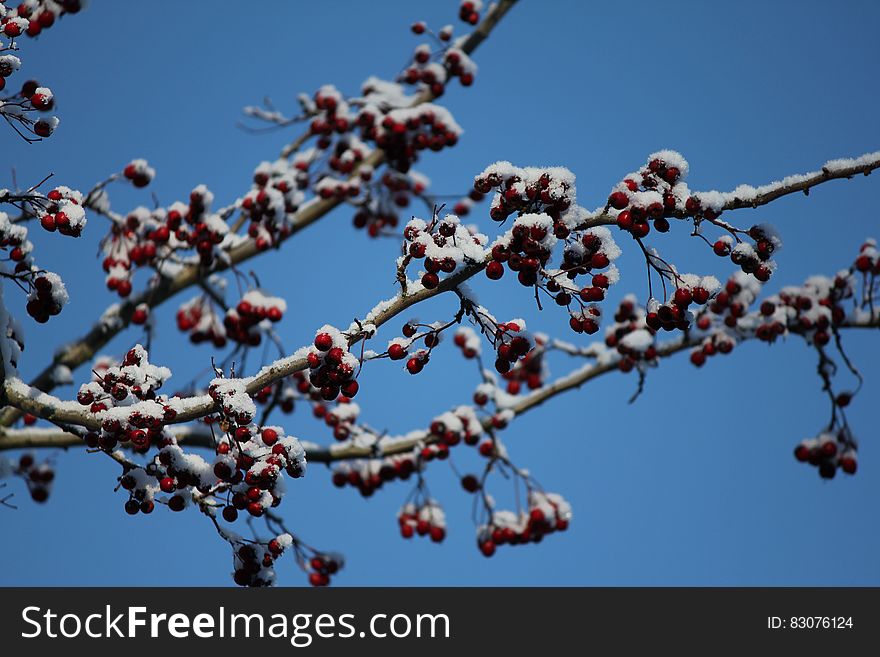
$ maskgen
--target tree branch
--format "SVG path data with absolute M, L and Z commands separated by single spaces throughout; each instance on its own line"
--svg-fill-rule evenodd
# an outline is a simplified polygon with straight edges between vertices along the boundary
M 388 457 L 408 452 L 421 445 L 437 442 L 440 438 L 426 431 L 420 435 L 406 439 L 388 440 L 376 447 L 371 445 L 364 446 L 347 443 L 339 443 L 326 447 L 306 441 L 302 441 L 309 463 L 329 463 L 346 460 Z M 565 392 L 579 388 L 593 379 L 617 371 L 619 358 L 615 357 L 596 362 L 591 362 L 522 397 L 506 408 L 516 417 Z M 0 429 L 0 451 L 27 448 L 57 448 L 80 447 L 85 445 L 80 437 L 55 428 Z M 174 432 L 179 443 L 199 448 L 215 448 L 215 439 L 209 428 L 201 426 L 179 428 Z M 704 341 L 704 334 L 689 333 L 656 346 L 658 359 L 666 358 L 699 345 Z M 880 313 L 874 316 L 863 316 L 840 325 L 840 329 L 880 329 Z M 738 337 L 740 343 L 755 338 L 752 335 L 744 334 Z M 491 426 L 491 419 L 486 419 L 482 421 L 484 430 Z

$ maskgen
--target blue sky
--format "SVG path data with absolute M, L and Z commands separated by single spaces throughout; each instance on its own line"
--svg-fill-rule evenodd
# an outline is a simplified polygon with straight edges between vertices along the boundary
M 818 432 L 827 416 L 811 351 L 799 340 L 773 346 L 749 344 L 697 371 L 681 357 L 651 373 L 641 399 L 628 406 L 636 380 L 615 373 L 517 420 L 505 435 L 512 458 L 573 503 L 575 516 L 570 531 L 533 546 L 502 549 L 488 561 L 475 548 L 470 501 L 446 465 L 431 469 L 431 491 L 445 505 L 451 528 L 445 545 L 399 539 L 394 515 L 409 491 L 406 484 L 388 486 L 366 501 L 350 489 L 337 491 L 320 465 L 293 486 L 282 508 L 289 525 L 313 545 L 346 553 L 349 565 L 336 582 L 346 585 L 880 585 L 880 535 L 876 520 L 880 465 L 872 405 L 880 391 L 876 333 L 846 336 L 867 383 L 848 415 L 861 444 L 858 475 L 825 482 L 790 455 L 795 443 Z M 613 184 L 661 147 L 679 149 L 691 163 L 691 188 L 727 190 L 740 183 L 759 184 L 878 148 L 878 93 L 871 67 L 880 55 L 876 34 L 880 5 L 872 2 L 631 3 L 522 0 L 475 55 L 480 70 L 470 90 L 454 86 L 442 99 L 466 131 L 457 146 L 420 163 L 439 195 L 465 192 L 473 175 L 495 160 L 569 167 L 577 176 L 580 204 L 600 206 Z M 277 106 L 294 111 L 296 94 L 330 82 L 353 94 L 368 75 L 393 76 L 420 41 L 407 30 L 414 19 L 460 27 L 455 2 L 265 2 L 255 15 L 230 2 L 141 3 L 94 0 L 87 10 L 23 45 L 23 69 L 13 80 L 37 77 L 55 90 L 62 125 L 49 141 L 29 147 L 8 130 L 0 132 L 6 163 L 0 182 L 7 187 L 13 165 L 21 185 L 54 173 L 56 181 L 84 190 L 134 157 L 146 157 L 159 173 L 149 189 L 166 205 L 205 182 L 223 205 L 243 192 L 257 163 L 275 156 L 296 131 L 253 135 L 236 128 L 243 107 L 270 95 Z M 56 454 L 58 474 L 50 503 L 36 507 L 20 489 L 17 512 L 0 508 L 2 584 L 229 585 L 230 551 L 204 519 L 193 513 L 127 517 L 114 490 L 117 468 L 107 459 L 74 451 Z M 291 309 L 278 328 L 287 346 L 304 344 L 324 322 L 343 326 L 393 292 L 395 242 L 370 242 L 350 228 L 351 211 L 343 207 L 252 267 L 268 290 L 285 294 Z M 829 183 L 810 194 L 730 216 L 738 223 L 773 222 L 786 240 L 770 290 L 849 265 L 864 237 L 878 235 L 878 178 Z M 447 347 L 418 378 L 389 363 L 371 363 L 361 376 L 363 420 L 394 433 L 425 426 L 434 415 L 468 399 L 476 374 Z M 76 249 L 58 235 L 37 234 L 38 259 L 66 279 L 73 302 L 47 326 L 29 326 L 23 373 L 40 370 L 60 340 L 80 335 L 113 298 L 105 292 L 95 245 L 107 226 L 94 216 Z M 474 289 L 498 317 L 525 316 L 531 328 L 570 338 L 562 312 L 536 312 L 529 293 L 508 278 L 496 284 L 481 278 Z M 210 347 L 191 347 L 172 327 L 175 302 L 158 311 L 165 322 L 151 360 L 173 365 L 178 386 L 209 364 Z M 652 242 L 684 270 L 729 275 L 728 267 L 676 228 Z M 610 303 L 630 291 L 647 296 L 639 255 L 623 240 L 622 275 Z M 286 422 L 290 433 L 326 443 L 328 432 L 302 407 Z M 150 194 L 120 185 L 110 189 L 115 210 L 151 203 Z M 449 317 L 454 301 L 438 298 L 416 312 L 427 322 Z M 289 560 L 280 562 L 279 583 L 300 586 L 306 579 Z M 105 351 L 119 354 L 141 337 L 133 329 L 118 337 Z M 455 459 L 462 472 L 477 467 L 475 455 L 463 450 Z M 24 313 L 13 289 L 7 291 L 13 312 Z M 558 359 L 551 364 L 557 375 L 575 364 Z

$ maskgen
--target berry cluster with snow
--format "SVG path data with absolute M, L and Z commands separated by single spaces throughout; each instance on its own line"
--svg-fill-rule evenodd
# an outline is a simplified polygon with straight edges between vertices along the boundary
M 258 346 L 262 340 L 261 330 L 265 330 L 272 324 L 280 321 L 287 309 L 286 303 L 282 298 L 271 296 L 259 289 L 255 289 L 247 292 L 238 303 L 235 308 L 231 308 L 227 311 L 223 321 L 227 336 L 234 341 L 251 346 Z
M 517 514 L 503 510 L 493 512 L 489 523 L 478 528 L 477 535 L 478 546 L 482 554 L 487 557 L 493 556 L 498 546 L 505 545 L 511 546 L 541 542 L 546 535 L 568 529 L 572 516 L 571 507 L 560 495 L 531 489 L 528 494 L 528 509 Z
M 437 500 L 427 499 L 417 503 L 408 503 L 398 512 L 398 520 L 401 536 L 408 539 L 416 535 L 421 536 L 428 536 L 432 542 L 442 543 L 446 536 L 446 523 L 445 514 Z
M 487 237 L 462 224 L 457 216 L 447 215 L 441 219 L 436 216 L 429 222 L 414 217 L 406 226 L 404 230 L 405 249 L 410 259 L 424 262 L 424 271 L 421 275 L 421 283 L 427 289 L 435 289 L 440 283 L 440 274 L 452 274 L 464 264 L 481 261 Z
M 49 459 L 38 462 L 34 454 L 29 451 L 20 455 L 16 461 L 0 457 L 0 480 L 6 477 L 18 477 L 24 481 L 32 500 L 38 503 L 45 503 L 49 497 L 55 477 L 55 469 Z M 0 504 L 4 504 L 8 498 L 2 498 Z
M 6 88 L 8 79 L 21 68 L 22 62 L 18 56 L 6 53 L 19 50 L 19 43 L 23 37 L 36 37 L 56 24 L 57 19 L 64 15 L 78 13 L 82 7 L 82 0 L 23 0 L 15 7 L 8 7 L 5 0 L 0 2 L 0 93 Z M 35 80 L 28 80 L 22 84 L 19 92 L 5 97 L 0 96 L 0 116 L 26 141 L 31 142 L 51 136 L 59 124 L 58 117 L 46 114 L 54 108 L 54 95 L 50 88 L 41 85 Z M 8 43 L 3 42 L 3 38 L 9 39 Z
M 341 394 L 350 399 L 356 395 L 359 389 L 359 385 L 356 379 L 356 371 L 360 363 L 354 355 L 348 351 L 348 340 L 338 329 L 326 324 L 317 333 L 313 346 L 308 352 L 307 359 L 310 370 L 309 379 L 312 386 L 320 390 L 321 396 L 325 401 L 334 401 Z

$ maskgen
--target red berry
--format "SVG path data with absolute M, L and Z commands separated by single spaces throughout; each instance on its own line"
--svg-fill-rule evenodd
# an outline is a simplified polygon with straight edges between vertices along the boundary
M 3 30 L 7 37 L 13 38 L 21 34 L 21 29 L 17 23 L 13 21 L 9 21 L 4 25 Z
M 626 208 L 629 203 L 629 198 L 625 192 L 621 191 L 614 191 L 609 197 L 608 202 L 611 207 L 620 210 Z
M 327 351 L 331 349 L 333 345 L 333 340 L 331 335 L 327 333 L 321 333 L 316 336 L 314 343 L 315 347 L 321 351 Z
M 866 255 L 860 255 L 855 262 L 855 268 L 859 271 L 864 273 L 869 271 L 872 267 L 872 263 L 870 257 Z
M 846 473 L 851 475 L 856 473 L 857 467 L 857 461 L 853 458 L 849 456 L 845 456 L 840 459 L 839 464 L 842 470 Z
M 56 229 L 56 224 L 55 217 L 51 214 L 45 214 L 41 219 L 41 226 L 46 230 L 53 233 Z
M 424 366 L 422 360 L 415 357 L 413 357 L 408 360 L 406 366 L 409 373 L 415 375 L 422 371 Z
M 424 287 L 429 290 L 434 289 L 439 285 L 439 276 L 435 273 L 429 272 L 424 274 L 421 280 Z
M 486 274 L 489 279 L 493 280 L 497 280 L 503 277 L 504 272 L 504 268 L 501 262 L 494 260 L 489 262 L 486 268 Z

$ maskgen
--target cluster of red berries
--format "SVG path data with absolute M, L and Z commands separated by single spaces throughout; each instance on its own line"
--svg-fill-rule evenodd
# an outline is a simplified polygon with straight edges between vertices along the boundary
M 438 62 L 431 62 L 432 54 L 430 45 L 422 44 L 415 48 L 412 64 L 401 74 L 400 80 L 408 84 L 416 84 L 420 82 L 428 86 L 432 94 L 435 98 L 440 96 L 444 93 L 448 72 L 446 68 Z
M 255 347 L 261 343 L 261 335 L 260 324 L 266 320 L 275 323 L 281 320 L 286 309 L 286 303 L 282 298 L 269 296 L 258 290 L 252 290 L 247 292 L 235 307 L 228 310 L 224 318 L 224 327 L 229 338 L 241 344 Z
M 12 472 L 24 479 L 32 499 L 40 504 L 48 499 L 55 476 L 55 471 L 48 462 L 37 463 L 31 453 L 22 454 Z
M 262 587 L 271 586 L 275 580 L 274 561 L 284 553 L 285 549 L 294 544 L 291 535 L 284 533 L 270 540 L 266 543 L 250 542 L 233 542 L 233 561 L 234 565 L 233 578 L 234 582 L 240 586 L 255 587 Z
M 594 304 L 584 307 L 580 311 L 570 312 L 569 326 L 575 333 L 584 333 L 591 335 L 598 331 L 601 318 L 601 308 Z
M 465 261 L 477 261 L 482 258 L 483 246 L 487 240 L 484 235 L 472 232 L 469 228 L 463 225 L 455 215 L 446 215 L 442 219 L 435 216 L 430 223 L 414 217 L 406 226 L 403 233 L 404 239 L 404 249 L 409 258 L 417 260 L 424 259 L 424 272 L 421 277 L 422 285 L 427 289 L 435 289 L 440 283 L 440 273 L 451 274 Z
M 332 144 L 331 138 L 334 133 L 343 134 L 351 129 L 353 124 L 352 117 L 349 113 L 349 108 L 342 95 L 333 85 L 324 85 L 314 95 L 314 104 L 308 108 L 313 116 L 310 126 L 311 134 L 319 136 L 317 147 L 324 150 Z
M 214 309 L 211 300 L 205 295 L 199 295 L 182 304 L 177 310 L 176 319 L 178 329 L 184 332 L 189 332 L 190 341 L 194 344 L 199 344 L 206 341 L 211 341 L 218 348 L 223 348 L 227 342 L 226 329 Z
M 296 177 L 285 160 L 280 160 L 273 164 L 262 162 L 255 171 L 252 188 L 241 201 L 242 214 L 249 220 L 248 235 L 255 240 L 256 247 L 261 251 L 277 244 L 289 235 L 291 228 L 286 217 L 296 212 L 304 197 Z
M 473 62 L 468 55 L 461 50 L 455 47 L 447 49 L 444 55 L 443 60 L 450 77 L 458 77 L 462 86 L 468 87 L 473 84 L 476 68 Z
M 645 322 L 646 313 L 638 303 L 633 295 L 628 295 L 620 303 L 614 317 L 614 323 L 607 328 L 605 334 L 605 345 L 610 348 L 614 348 L 622 356 L 618 363 L 618 369 L 625 373 L 632 371 L 636 367 L 640 367 L 644 364 L 652 364 L 656 361 L 657 355 L 655 344 L 655 330 L 647 326 Z
M 103 242 L 104 259 L 102 263 L 103 269 L 107 275 L 105 281 L 107 288 L 117 292 L 121 298 L 126 298 L 132 293 L 132 279 L 135 268 L 156 264 L 159 255 L 165 253 L 172 233 L 165 222 L 167 216 L 164 210 L 158 209 L 152 211 L 144 207 L 138 207 L 128 213 L 123 222 L 114 222 L 111 227 L 110 234 Z
M 0 92 L 6 87 L 6 79 L 21 67 L 21 61 L 17 56 L 9 54 L 0 55 Z
M 253 420 L 256 413 L 256 407 L 254 401 L 246 391 L 245 386 L 239 379 L 213 379 L 208 388 L 208 393 L 214 401 L 225 421 L 243 427 L 249 425 Z
M 344 135 L 337 140 L 329 157 L 327 162 L 328 166 L 331 170 L 344 175 L 350 175 L 370 153 L 371 149 L 355 135 Z M 366 180 L 371 178 L 367 175 Z
M 427 179 L 413 171 L 404 174 L 396 171 L 385 171 L 375 187 L 375 193 L 371 192 L 358 206 L 358 210 L 353 217 L 353 224 L 357 229 L 366 228 L 369 236 L 374 238 L 380 236 L 384 228 L 397 228 L 400 219 L 397 209 L 409 206 L 412 197 L 422 197 L 428 186 Z M 364 167 L 359 172 L 362 179 L 369 180 L 372 175 L 372 169 Z
M 671 298 L 662 303 L 652 299 L 645 320 L 645 324 L 654 331 L 688 330 L 695 315 L 690 308 L 691 304 L 704 305 L 708 302 L 711 296 L 720 286 L 716 278 L 709 276 L 701 278 L 691 275 L 677 276 L 677 286 Z
M 734 239 L 729 235 L 723 236 L 714 243 L 713 250 L 719 257 L 727 257 L 746 274 L 751 274 L 762 283 L 768 281 L 776 265 L 771 256 L 781 245 L 781 241 L 776 233 L 767 225 L 750 227 L 748 234 L 755 242 L 754 246 L 745 242 L 734 243 Z
M 868 239 L 861 245 L 859 254 L 855 260 L 853 265 L 853 269 L 866 276 L 876 276 L 880 275 L 880 252 L 874 239 Z
M 348 342 L 344 335 L 332 326 L 326 325 L 317 332 L 314 343 L 307 356 L 309 367 L 309 380 L 312 386 L 319 389 L 322 397 L 325 401 L 334 401 L 341 394 L 350 399 L 356 395 L 359 389 L 358 381 L 353 378 L 355 371 L 359 364 L 358 359 L 348 351 Z
M 780 335 L 791 329 L 808 336 L 815 345 L 823 346 L 829 342 L 831 329 L 843 322 L 847 314 L 842 303 L 853 296 L 853 287 L 851 275 L 844 270 L 833 279 L 813 277 L 800 288 L 786 288 L 778 294 L 762 302 L 759 311 L 760 323 L 755 330 L 755 334 L 758 339 L 767 342 L 773 342 Z
M 843 427 L 835 432 L 824 432 L 815 438 L 802 441 L 794 450 L 794 456 L 798 461 L 807 463 L 817 468 L 819 476 L 824 479 L 832 479 L 835 475 L 838 468 L 847 474 L 853 475 L 857 470 L 857 445 L 848 428 Z
M 524 320 L 515 320 L 507 323 L 499 323 L 496 328 L 495 337 L 496 343 L 496 354 L 495 367 L 496 371 L 503 375 L 508 373 L 512 368 L 533 349 L 533 339 L 526 329 Z
M 28 229 L 20 223 L 13 223 L 5 212 L 0 212 L 0 248 L 9 250 L 9 259 L 15 263 L 15 274 L 31 271 L 33 244 L 27 239 Z
M 28 314 L 36 321 L 40 323 L 46 323 L 51 316 L 58 315 L 68 300 L 68 295 L 60 277 L 50 272 L 43 272 L 34 276 L 31 290 L 26 307 Z
M 375 193 L 370 193 L 360 202 L 352 220 L 354 227 L 359 229 L 366 228 L 369 236 L 375 238 L 381 236 L 383 228 L 397 228 L 400 218 L 396 208 L 402 208 L 409 205 L 411 195 L 420 196 L 427 187 L 423 178 L 411 172 L 404 174 L 397 172 L 386 171 L 380 180 Z M 368 167 L 364 167 L 359 171 L 362 181 L 366 175 L 368 181 L 374 172 Z
M 135 159 L 125 166 L 123 170 L 124 177 L 132 183 L 134 187 L 141 188 L 145 187 L 154 179 L 156 171 L 151 167 L 145 159 Z
M 82 194 L 67 187 L 57 187 L 49 192 L 46 197 L 48 202 L 40 219 L 41 227 L 50 232 L 58 231 L 61 235 L 79 237 L 86 224 L 86 216 L 82 204 Z
M 49 88 L 41 86 L 37 80 L 28 80 L 22 86 L 17 99 L 11 97 L 4 100 L 4 106 L 0 106 L 0 114 L 9 121 L 15 120 L 39 137 L 46 138 L 52 134 L 59 124 L 57 117 L 51 116 L 44 116 L 34 119 L 26 115 L 31 111 L 48 112 L 54 107 L 54 95 Z M 0 55 L 0 92 L 6 87 L 6 79 L 21 67 L 21 60 L 15 55 Z M 7 29 L 16 29 L 16 18 L 0 26 L 0 33 Z M 6 105 L 9 109 L 1 109 Z
M 491 259 L 487 265 L 486 274 L 492 281 L 502 277 L 504 272 L 503 263 L 512 271 L 517 273 L 518 281 L 524 286 L 530 287 L 537 284 L 540 272 L 550 258 L 556 239 L 552 232 L 552 220 L 547 214 L 525 214 L 518 217 L 511 231 L 495 243 L 491 250 Z
M 501 375 L 507 383 L 507 395 L 518 395 L 524 384 L 528 390 L 536 390 L 544 385 L 544 381 L 547 373 L 544 358 L 544 346 L 546 342 L 544 336 L 534 334 L 535 347 L 529 351 L 515 363 L 511 365 L 510 369 Z
M 445 458 L 444 454 L 438 454 L 435 448 L 444 446 L 448 448 L 453 447 L 461 443 L 472 446 L 478 444 L 482 431 L 482 426 L 471 408 L 465 406 L 461 406 L 452 411 L 445 412 L 432 420 L 429 427 L 429 435 L 436 438 L 436 444 L 427 446 L 420 452 L 420 456 L 424 461 L 429 461 L 435 458 Z
M 103 244 L 106 256 L 103 263 L 108 289 L 115 290 L 123 299 L 131 295 L 133 268 L 155 264 L 170 250 L 194 247 L 203 266 L 208 267 L 212 264 L 216 255 L 215 247 L 221 243 L 228 232 L 228 226 L 222 218 L 209 212 L 214 195 L 203 185 L 199 185 L 190 193 L 189 204 L 175 202 L 167 209 L 149 210 L 143 207 L 137 208 L 128 214 L 124 222 L 113 222 L 110 234 Z M 134 166 L 132 180 L 136 184 L 152 171 L 143 161 L 137 160 L 128 166 Z
M 212 472 L 217 479 L 230 485 L 231 501 L 223 510 L 223 518 L 228 522 L 234 522 L 238 517 L 238 511 L 245 511 L 253 517 L 261 517 L 269 507 L 279 506 L 284 493 L 284 487 L 280 485 L 281 473 L 285 472 L 294 479 L 304 476 L 306 467 L 305 453 L 297 438 L 286 437 L 282 428 L 274 426 L 241 425 L 230 430 L 227 438 L 218 444 L 217 455 Z
M 370 105 L 358 114 L 358 123 L 361 127 L 366 138 L 372 140 L 386 152 L 389 165 L 394 170 L 404 173 L 409 171 L 413 163 L 417 161 L 419 152 L 427 149 L 438 151 L 456 144 L 462 131 L 448 110 L 441 106 L 427 103 L 414 107 L 389 110 L 380 121 Z
M 476 67 L 468 55 L 458 48 L 449 47 L 444 50 L 439 61 L 432 61 L 432 53 L 429 44 L 422 44 L 415 49 L 412 64 L 401 74 L 401 80 L 408 84 L 423 83 L 430 89 L 432 96 L 436 98 L 442 95 L 450 78 L 458 77 L 461 85 L 467 87 L 473 84 Z
M 181 241 L 185 241 L 196 250 L 203 266 L 209 267 L 213 264 L 215 256 L 215 247 L 221 243 L 228 232 L 228 225 L 217 216 L 209 213 L 210 207 L 213 200 L 213 195 L 204 185 L 200 185 L 191 192 L 188 212 L 182 217 L 190 225 L 190 229 L 173 225 L 172 212 L 168 212 L 168 219 L 169 229 L 174 229 L 176 238 Z
M 29 0 L 21 2 L 16 8 L 8 9 L 0 21 L 0 25 L 5 36 L 13 39 L 24 34 L 30 37 L 36 37 L 44 30 L 52 27 L 58 17 L 65 13 L 74 14 L 80 11 L 82 7 L 82 0 Z
M 154 495 L 158 490 L 154 483 L 156 479 L 147 474 L 146 470 L 142 468 L 135 468 L 125 472 L 119 479 L 120 488 L 129 492 L 130 497 L 124 504 L 124 510 L 129 515 L 136 515 L 140 513 L 147 515 L 152 513 L 155 508 Z M 156 472 L 156 467 L 150 467 L 151 471 Z
M 6 213 L 0 211 L 0 249 L 9 250 L 9 260 L 15 263 L 14 272 L 30 289 L 26 308 L 29 315 L 38 322 L 45 323 L 52 316 L 59 314 L 68 301 L 68 294 L 60 277 L 53 273 L 37 268 L 34 264 L 32 254 L 34 245 L 27 239 L 28 233 L 27 227 L 19 223 L 12 223 Z M 71 204 L 71 206 L 81 210 L 80 206 Z M 72 210 L 73 216 L 79 216 Z M 85 221 L 83 212 L 82 224 Z
M 473 85 L 476 67 L 466 53 L 454 46 L 447 46 L 439 52 L 439 60 L 431 61 L 434 59 L 430 45 L 423 44 L 416 48 L 413 58 L 414 62 L 401 75 L 400 80 L 409 84 L 425 83 L 435 98 L 441 96 L 445 89 L 445 85 L 450 77 L 458 77 L 462 86 L 467 87 Z M 460 6 L 459 15 L 462 20 L 474 25 L 479 21 L 479 11 L 482 6 L 481 0 L 465 2 Z M 450 24 L 438 31 L 436 37 L 442 43 L 447 43 L 452 39 L 453 29 Z M 410 28 L 414 34 L 421 35 L 427 31 L 426 23 L 420 21 L 413 24 Z
M 321 199 L 327 199 L 336 198 L 342 200 L 358 197 L 361 192 L 361 188 L 358 182 L 353 180 L 343 179 L 336 178 L 328 175 L 320 179 L 314 187 L 315 191 Z
M 690 352 L 690 362 L 697 367 L 702 367 L 708 358 L 718 354 L 726 355 L 732 351 L 735 345 L 734 339 L 726 333 L 722 332 L 716 332 L 704 338 L 700 346 Z
M 605 299 L 607 289 L 619 280 L 619 272 L 611 261 L 620 255 L 620 250 L 605 227 L 596 227 L 588 230 L 581 235 L 580 239 L 568 241 L 565 246 L 560 270 L 550 274 L 546 286 L 547 291 L 552 294 L 557 305 L 569 307 L 574 299 L 583 308 L 585 303 L 597 303 Z M 590 275 L 590 283 L 580 288 L 567 282 L 575 280 L 578 275 Z
M 459 7 L 459 18 L 463 21 L 471 25 L 476 25 L 479 21 L 480 16 L 479 13 L 482 10 L 483 4 L 482 0 L 462 0 Z
M 139 344 L 126 353 L 122 363 L 109 366 L 100 371 L 96 369 L 94 376 L 95 380 L 80 387 L 76 399 L 81 405 L 89 407 L 92 413 L 98 414 L 114 407 L 125 407 L 134 402 L 149 400 L 159 401 L 156 393 L 170 376 L 170 370 L 150 364 L 146 350 Z M 156 415 L 149 416 L 135 410 L 126 417 L 117 414 L 106 416 L 102 423 L 104 435 L 100 437 L 100 446 L 105 447 L 130 441 L 136 451 L 145 452 L 159 435 L 163 421 L 170 421 L 176 414 L 170 407 L 157 403 Z
M 645 328 L 645 311 L 637 301 L 634 295 L 630 294 L 622 299 L 613 317 L 614 323 L 605 330 L 605 345 L 610 348 L 616 348 L 624 336 L 637 330 Z
M 508 511 L 497 511 L 493 513 L 491 523 L 478 528 L 477 537 L 477 545 L 481 553 L 487 557 L 493 556 L 498 546 L 505 545 L 516 545 L 541 542 L 546 535 L 559 531 L 564 531 L 568 529 L 572 514 L 570 505 L 559 495 L 531 490 L 528 495 L 528 510 L 518 515 Z
M 407 361 L 406 366 L 407 371 L 412 375 L 415 375 L 419 373 L 423 370 L 425 365 L 429 362 L 430 354 L 429 350 L 421 349 L 412 354 Z M 393 348 L 396 353 L 394 346 L 388 350 L 390 354 Z
M 474 190 L 482 194 L 487 194 L 493 189 L 498 188 L 490 209 L 490 218 L 501 223 L 512 214 L 546 214 L 554 221 L 549 225 L 541 225 L 545 232 L 529 238 L 538 243 L 544 243 L 546 234 L 553 234 L 560 239 L 567 237 L 572 229 L 562 219 L 563 214 L 575 204 L 574 176 L 569 172 L 562 168 L 543 169 L 514 167 L 509 162 L 499 162 L 488 167 L 474 179 Z M 521 240 L 527 236 L 521 235 Z
M 421 536 L 429 536 L 432 542 L 440 543 L 446 538 L 446 528 L 445 515 L 439 504 L 430 498 L 417 503 L 407 503 L 398 513 L 398 520 L 401 536 L 408 539 L 416 535 Z
M 311 585 L 317 587 L 321 587 L 329 585 L 331 580 L 331 576 L 337 573 L 343 564 L 342 556 L 335 554 L 317 554 L 309 560 L 310 571 L 308 575 L 308 580 Z
M 684 183 L 688 169 L 687 163 L 679 154 L 672 151 L 663 151 L 651 155 L 645 168 L 636 173 L 631 174 L 618 184 L 609 196 L 608 207 L 619 211 L 616 220 L 618 227 L 638 238 L 644 238 L 650 233 L 652 221 L 655 230 L 664 234 L 670 227 L 668 219 L 683 210 L 688 214 L 695 214 L 701 210 L 700 199 L 688 195 L 687 187 Z M 712 220 L 719 215 L 712 210 L 704 210 Z
M 317 419 L 322 419 L 328 427 L 332 428 L 334 437 L 337 441 L 343 441 L 350 438 L 360 412 L 360 407 L 356 404 L 351 402 L 350 398 L 340 395 L 337 400 L 338 404 L 334 407 L 329 407 L 326 401 L 318 401 L 322 399 L 321 390 L 315 388 L 305 381 L 310 391 L 309 393 L 317 402 L 313 407 L 313 414 Z
M 408 480 L 417 468 L 416 462 L 408 456 L 390 458 L 352 463 L 340 466 L 332 472 L 332 483 L 337 487 L 351 486 L 357 489 L 363 497 L 369 497 L 386 483 L 396 480 L 404 481 Z
M 723 324 L 729 328 L 736 328 L 742 318 L 746 316 L 749 308 L 756 300 L 760 292 L 761 286 L 755 279 L 741 272 L 736 272 L 725 284 L 723 289 L 715 295 L 708 307 L 711 312 L 723 319 Z M 698 323 L 698 328 L 702 328 Z
M 461 326 L 455 333 L 453 342 L 461 351 L 464 358 L 471 359 L 478 357 L 481 352 L 481 340 L 474 330 L 466 326 Z

